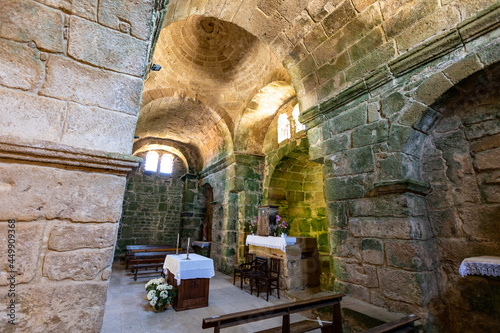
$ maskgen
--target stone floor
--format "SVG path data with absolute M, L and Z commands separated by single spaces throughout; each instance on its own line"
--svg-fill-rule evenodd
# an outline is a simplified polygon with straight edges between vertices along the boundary
M 203 318 L 241 311 L 259 308 L 289 302 L 285 299 L 270 296 L 268 303 L 265 299 L 265 293 L 258 298 L 254 295 L 250 295 L 248 288 L 241 290 L 232 284 L 232 277 L 217 272 L 210 282 L 209 307 L 178 312 L 170 308 L 166 312 L 156 313 L 144 298 L 146 294 L 144 287 L 145 283 L 156 276 L 138 278 L 137 282 L 133 280 L 131 274 L 123 268 L 122 264 L 114 264 L 108 291 L 102 328 L 100 333 L 145 333 L 170 332 L 174 333 L 195 332 L 213 332 L 213 329 L 202 330 L 201 326 Z M 225 329 L 221 331 L 227 333 L 254 332 L 268 328 L 277 326 L 281 324 L 281 317 Z M 303 320 L 301 315 L 292 315 L 291 322 Z

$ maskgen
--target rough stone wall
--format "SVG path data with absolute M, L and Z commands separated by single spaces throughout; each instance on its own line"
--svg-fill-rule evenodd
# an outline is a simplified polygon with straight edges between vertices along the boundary
M 355 297 L 396 312 L 417 313 L 431 326 L 434 320 L 440 321 L 429 310 L 439 298 L 440 269 L 433 231 L 436 226 L 431 205 L 428 212 L 426 196 L 431 189 L 423 180 L 420 173 L 422 149 L 438 112 L 433 105 L 449 95 L 468 95 L 462 90 L 453 88 L 458 82 L 498 61 L 499 30 L 485 30 L 493 16 L 484 16 L 469 25 L 483 28 L 480 38 L 470 32 L 464 44 L 457 44 L 455 49 L 443 48 L 439 37 L 429 40 L 427 46 L 413 51 L 411 58 L 402 57 L 399 64 L 409 66 L 405 75 L 390 74 L 391 80 L 372 81 L 353 86 L 328 103 L 321 104 L 308 122 L 311 160 L 324 160 L 325 196 L 330 227 L 331 254 L 333 258 L 336 290 L 346 292 Z M 469 192 L 467 183 L 461 182 L 461 191 Z M 491 82 L 491 76 L 485 75 L 486 82 Z M 486 158 L 491 163 L 494 154 Z M 460 322 L 461 316 L 451 319 Z M 480 93 L 472 91 L 472 96 Z M 441 218 L 451 218 L 446 214 Z
M 115 261 L 123 256 L 126 245 L 140 244 L 170 244 L 175 246 L 180 227 L 181 216 L 184 188 L 184 182 L 181 178 L 185 173 L 185 168 L 181 159 L 174 155 L 173 174 L 167 175 L 145 171 L 143 168 L 128 180 L 123 203 L 122 216 L 119 227 L 115 253 Z
M 332 263 L 330 255 L 329 236 L 329 226 L 326 214 L 326 205 L 323 190 L 323 181 L 322 164 L 311 161 L 309 154 L 309 144 L 305 133 L 293 117 L 292 112 L 297 101 L 293 100 L 284 105 L 276 114 L 268 129 L 264 140 L 265 164 L 263 190 L 263 205 L 271 204 L 280 206 L 279 211 L 280 216 L 288 222 L 291 228 L 289 234 L 292 236 L 313 237 L 317 239 L 317 247 L 320 251 L 321 277 L 321 289 L 333 289 L 331 270 Z M 290 138 L 278 143 L 277 119 L 281 113 L 286 113 L 290 124 Z
M 312 237 L 316 238 L 318 242 L 318 247 L 320 251 L 329 253 L 328 238 L 328 227 L 326 215 L 326 206 L 323 195 L 322 166 L 323 165 L 309 161 L 308 150 L 300 151 L 296 149 L 281 160 L 281 162 L 274 170 L 269 187 L 269 196 L 268 203 L 274 205 L 279 205 L 279 215 L 290 224 L 290 236 Z
M 460 84 L 460 89 L 466 93 L 449 95 L 444 105 L 435 107 L 439 114 L 433 114 L 436 119 L 424 144 L 421 167 L 422 179 L 432 185 L 432 193 L 427 196 L 429 220 L 436 245 L 438 259 L 441 266 L 441 300 L 433 308 L 443 325 L 452 331 L 466 331 L 471 324 L 477 331 L 496 331 L 500 329 L 500 303 L 497 296 L 500 290 L 499 280 L 481 276 L 471 276 L 464 278 L 457 273 L 463 258 L 484 255 L 497 255 L 500 251 L 500 166 L 500 101 L 496 93 L 500 82 L 497 69 L 479 73 Z M 477 99 L 467 99 L 475 93 L 479 92 Z M 466 322 L 457 318 L 467 318 Z
M 182 245 L 187 247 L 187 239 L 190 237 L 192 241 L 195 240 L 202 240 L 203 236 L 202 225 L 205 215 L 205 203 L 202 189 L 199 187 L 200 182 L 195 174 L 187 174 L 182 177 L 184 183 L 181 218 L 181 227 Z
M 258 156 L 242 154 L 234 154 L 232 159 L 226 161 L 220 165 L 218 169 L 206 170 L 202 175 L 202 184 L 208 183 L 213 189 L 214 198 L 212 228 L 212 241 L 211 256 L 217 269 L 230 274 L 244 254 L 244 238 L 246 225 L 257 218 L 257 208 L 261 201 L 263 164 L 262 157 Z
M 16 303 L 16 325 L 7 324 L 7 315 L 0 316 L 0 326 L 4 332 L 98 332 L 100 328 L 118 222 L 120 218 L 127 173 L 137 166 L 139 159 L 130 155 L 134 131 L 150 44 L 155 2 L 149 1 L 133 4 L 127 1 L 59 1 L 3 0 L 0 15 L 0 126 L 0 272 L 0 301 L 3 307 L 13 299 Z M 15 297 L 8 297 L 7 219 L 16 219 Z

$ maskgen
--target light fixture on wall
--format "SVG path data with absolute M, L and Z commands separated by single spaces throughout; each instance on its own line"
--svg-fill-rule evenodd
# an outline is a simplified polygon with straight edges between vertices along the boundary
M 160 71 L 162 67 L 161 65 L 156 64 L 152 64 L 151 69 L 153 71 Z

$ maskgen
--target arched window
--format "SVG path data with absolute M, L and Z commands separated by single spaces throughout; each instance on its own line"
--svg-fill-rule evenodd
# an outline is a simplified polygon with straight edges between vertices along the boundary
M 160 169 L 160 173 L 169 174 L 171 174 L 173 170 L 173 162 L 174 160 L 173 155 L 169 154 L 164 154 L 161 159 Z
M 289 139 L 291 135 L 290 132 L 290 123 L 285 113 L 284 113 L 279 116 L 278 121 L 278 143 L 279 143 L 286 139 Z
M 296 105 L 293 110 L 292 115 L 295 122 L 295 126 L 296 132 L 298 132 L 306 129 L 306 126 L 299 121 L 300 110 L 299 109 L 299 104 L 296 104 Z
M 158 163 L 159 155 L 158 153 L 154 151 L 151 151 L 147 153 L 146 158 L 144 169 L 146 171 L 156 172 L 158 167 Z

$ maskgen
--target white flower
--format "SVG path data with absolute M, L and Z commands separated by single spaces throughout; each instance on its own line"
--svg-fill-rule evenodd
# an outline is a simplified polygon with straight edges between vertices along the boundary
M 158 298 L 156 297 L 154 298 L 150 301 L 150 305 L 153 306 L 155 306 L 157 302 Z
M 160 296 L 161 298 L 166 299 L 168 296 L 168 292 L 166 291 L 161 291 Z
M 167 288 L 168 290 L 172 290 L 173 288 L 173 286 L 172 285 L 168 285 Z
M 156 295 L 156 291 L 154 290 L 152 290 L 148 292 L 147 297 L 148 300 L 152 300 L 155 296 Z

